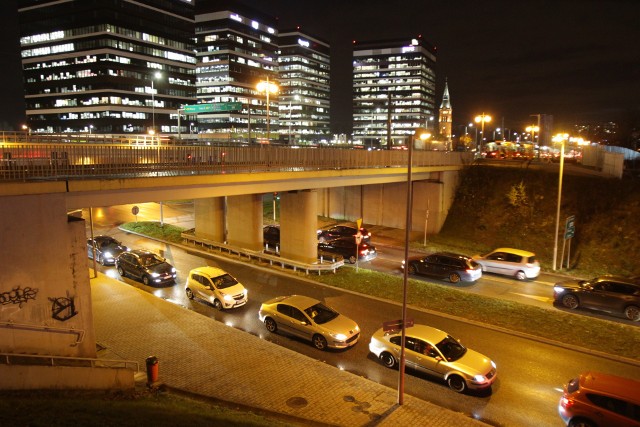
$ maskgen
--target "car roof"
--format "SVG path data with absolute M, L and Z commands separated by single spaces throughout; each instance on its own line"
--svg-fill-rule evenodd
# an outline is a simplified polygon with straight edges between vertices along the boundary
M 281 303 L 286 303 L 297 307 L 303 309 L 310 307 L 320 302 L 313 298 L 302 295 L 297 295 L 293 295 L 276 297 L 266 302 L 266 304 Z
M 191 270 L 189 274 L 190 275 L 193 273 L 197 273 L 201 275 L 211 277 L 209 278 L 217 277 L 228 273 L 220 268 L 208 266 L 204 266 L 202 267 L 198 267 Z
M 580 374 L 580 387 L 587 390 L 591 390 L 597 392 L 602 392 L 640 405 L 640 396 L 637 391 L 640 387 L 640 381 L 599 372 L 589 371 Z
M 134 254 L 141 256 L 139 255 L 145 255 L 154 254 L 154 253 L 148 250 L 138 249 L 134 249 L 128 252 Z
M 635 279 L 622 276 L 614 275 L 602 275 L 604 276 L 599 276 L 594 279 L 597 281 L 613 281 L 617 282 L 631 285 L 636 286 L 640 286 L 637 282 L 636 284 Z
M 437 252 L 430 255 L 434 255 L 445 256 L 458 259 L 462 259 L 466 260 L 471 258 L 470 257 L 466 255 L 450 252 L 444 251 L 442 252 Z
M 424 339 L 425 340 L 435 344 L 443 340 L 448 334 L 445 332 L 436 328 L 425 325 L 417 324 L 412 326 L 405 329 L 405 334 L 411 336 Z M 395 330 L 385 334 L 386 335 L 400 335 L 401 331 L 399 330 Z
M 506 252 L 511 253 L 517 255 L 530 257 L 531 256 L 535 256 L 535 253 L 528 251 L 518 249 L 510 248 L 498 248 L 494 250 L 489 253 L 500 252 Z

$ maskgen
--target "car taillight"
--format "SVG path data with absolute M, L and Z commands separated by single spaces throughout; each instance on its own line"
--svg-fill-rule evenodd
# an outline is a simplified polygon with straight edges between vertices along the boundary
M 566 409 L 570 409 L 574 404 L 574 400 L 569 398 L 565 396 L 563 396 L 560 401 L 561 406 Z
M 361 250 L 360 252 L 362 255 L 366 255 L 369 251 L 368 249 L 363 249 L 365 250 Z

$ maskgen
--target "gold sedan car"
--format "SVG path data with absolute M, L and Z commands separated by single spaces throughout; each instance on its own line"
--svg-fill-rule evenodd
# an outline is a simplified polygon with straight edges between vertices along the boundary
M 484 389 L 490 387 L 496 379 L 496 365 L 492 360 L 481 354 L 465 347 L 457 340 L 441 330 L 423 325 L 415 325 L 405 329 L 405 363 L 407 367 L 444 379 L 452 390 L 462 393 L 469 389 Z M 373 334 L 369 346 L 370 351 L 376 355 L 384 365 L 390 368 L 395 368 L 400 357 L 401 331 L 397 330 L 386 332 L 381 328 Z
M 309 297 L 298 295 L 276 297 L 263 303 L 259 311 L 259 318 L 265 325 L 268 331 L 273 333 L 280 331 L 311 341 L 317 349 L 322 350 L 328 348 L 341 349 L 351 347 L 357 343 L 360 333 L 360 329 L 356 322 L 341 314 L 319 301 Z

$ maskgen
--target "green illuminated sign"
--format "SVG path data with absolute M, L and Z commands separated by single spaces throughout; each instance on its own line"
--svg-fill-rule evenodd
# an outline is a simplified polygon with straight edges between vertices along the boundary
M 228 102 L 226 103 L 205 103 L 201 104 L 189 105 L 184 106 L 184 114 L 192 114 L 214 112 L 219 112 L 234 111 L 241 110 L 243 104 L 239 102 Z

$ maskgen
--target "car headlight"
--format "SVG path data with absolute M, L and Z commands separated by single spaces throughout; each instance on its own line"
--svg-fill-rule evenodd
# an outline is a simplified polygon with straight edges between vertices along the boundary
M 223 299 L 226 301 L 232 301 L 233 299 L 231 295 L 227 294 L 222 294 Z
M 248 291 L 249 290 L 245 289 L 243 291 L 244 296 L 246 297 L 248 295 Z
M 331 333 L 330 335 L 334 338 L 339 341 L 345 341 L 347 338 L 348 337 L 344 334 L 340 333 Z
M 497 369 L 497 366 L 494 361 L 491 361 L 491 364 L 494 369 Z
M 160 276 L 160 274 L 155 272 L 153 272 L 152 274 L 151 272 L 151 277 L 155 278 Z
M 487 381 L 486 377 L 483 375 L 475 375 L 473 378 L 474 382 L 479 383 L 483 383 Z
M 176 273 L 176 269 L 174 268 L 172 268 L 171 271 L 171 273 Z
M 559 293 L 565 292 L 564 291 L 565 289 L 559 286 L 554 286 L 554 292 Z
M 109 252 L 104 252 L 103 256 L 105 257 L 103 258 L 113 258 L 113 255 Z

